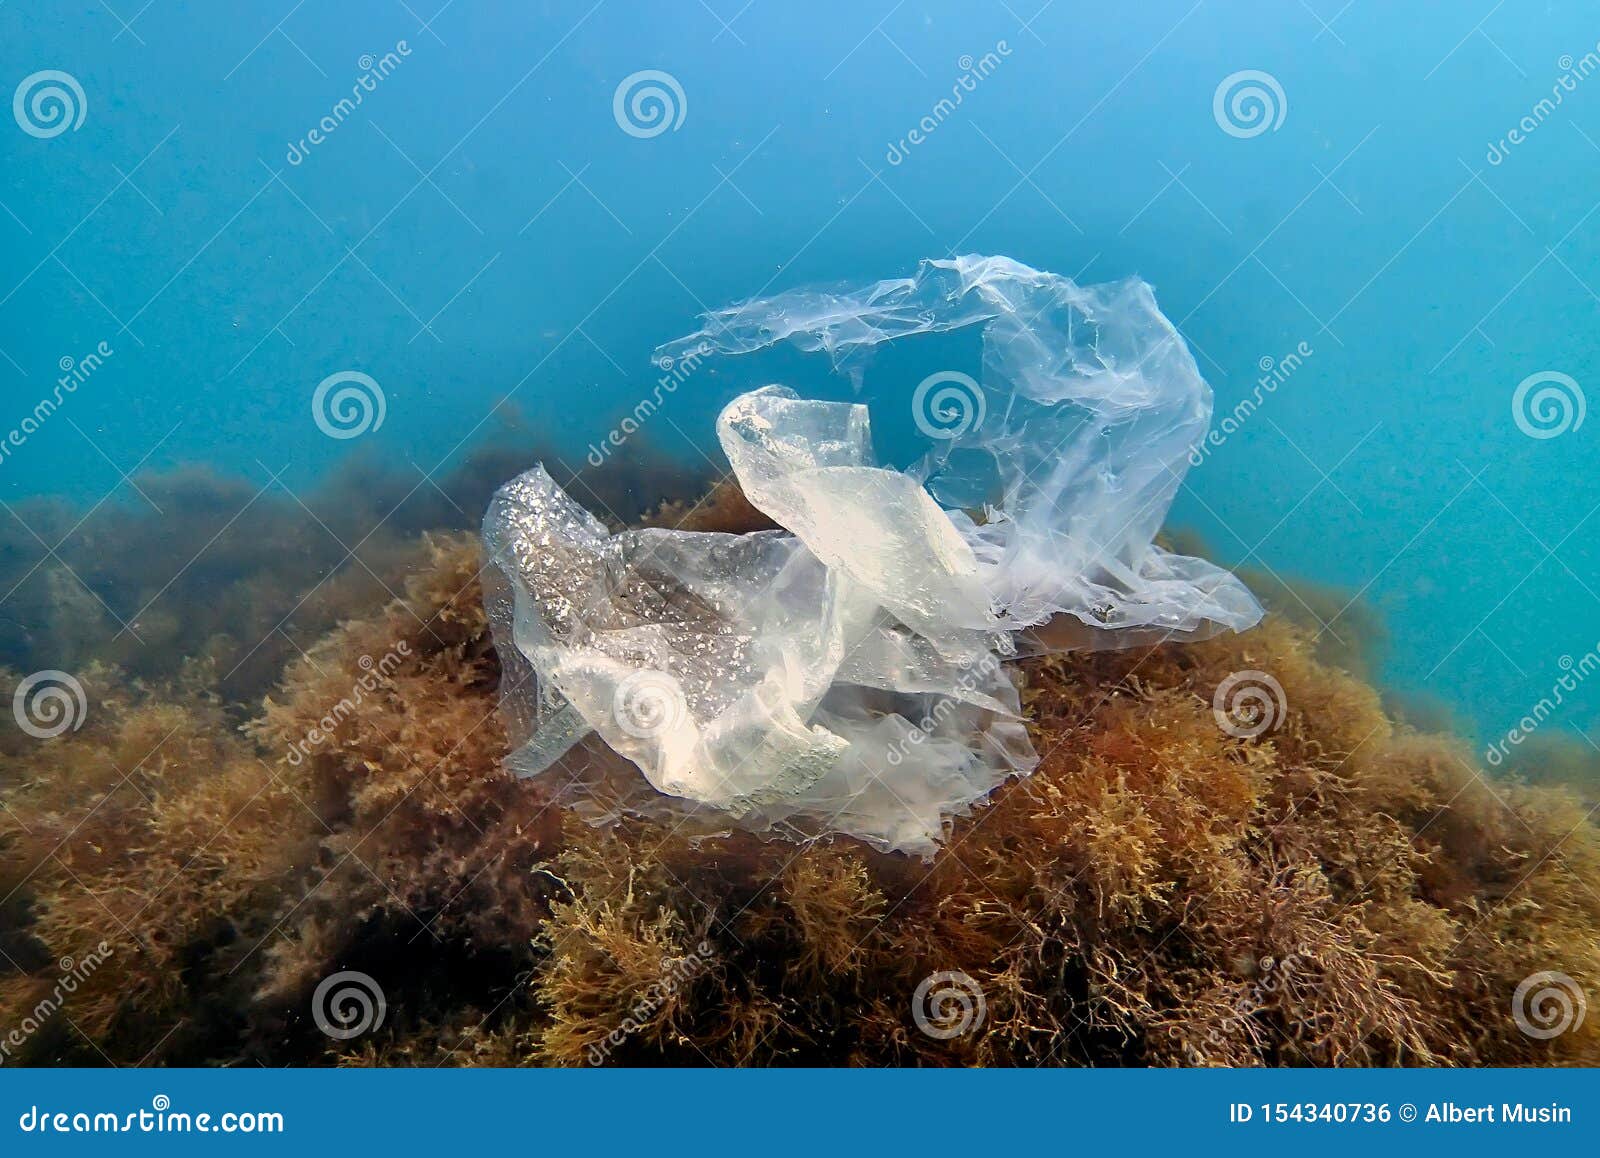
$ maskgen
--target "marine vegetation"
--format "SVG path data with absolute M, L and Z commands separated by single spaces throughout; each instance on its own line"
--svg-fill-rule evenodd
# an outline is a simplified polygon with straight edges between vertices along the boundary
M 223 694 L 213 666 L 164 662 L 135 673 L 105 660 L 76 668 L 91 707 L 78 729 L 44 741 L 8 734 L 0 760 L 0 1027 L 6 1064 L 683 1065 L 1536 1065 L 1600 1063 L 1600 1033 L 1592 1017 L 1555 1034 L 1529 1033 L 1524 981 L 1557 971 L 1591 994 L 1600 982 L 1600 835 L 1569 788 L 1487 776 L 1464 741 L 1407 726 L 1308 617 L 1316 596 L 1288 600 L 1256 629 L 1197 642 L 1053 656 L 1010 665 L 1039 765 L 954 821 L 932 860 L 881 851 L 843 835 L 791 840 L 619 811 L 609 786 L 638 773 L 591 737 L 535 781 L 512 780 L 497 702 L 501 671 L 485 616 L 478 540 L 458 532 L 412 536 L 396 556 L 393 588 L 293 650 L 264 699 Z M 727 486 L 640 520 L 693 530 L 752 531 L 762 520 Z M 383 1000 L 352 1036 L 315 1003 L 331 978 L 365 973 Z M 1227 710 L 1240 673 L 1266 673 L 1283 691 L 1240 714 Z

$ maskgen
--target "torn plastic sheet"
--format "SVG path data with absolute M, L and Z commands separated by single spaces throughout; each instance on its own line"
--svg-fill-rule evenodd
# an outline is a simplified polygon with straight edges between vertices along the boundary
M 981 324 L 981 382 L 956 372 L 930 376 L 917 398 L 930 452 L 910 473 L 874 465 L 866 404 L 812 401 L 776 386 L 738 396 L 718 417 L 717 435 L 747 498 L 785 530 L 736 535 L 651 529 L 612 534 L 535 467 L 497 492 L 485 522 L 488 609 L 506 668 L 504 703 L 518 775 L 539 775 L 591 732 L 636 765 L 657 794 L 731 815 L 750 828 L 849 833 L 882 848 L 930 855 L 949 823 L 1005 780 L 1036 765 L 1003 658 L 1022 652 L 1122 646 L 1252 627 L 1261 609 L 1236 577 L 1204 561 L 1163 551 L 1152 543 L 1210 416 L 1210 393 L 1182 342 L 1141 281 L 1087 288 L 1000 257 L 924 262 L 915 277 L 850 291 L 799 291 L 708 314 L 704 329 L 658 351 L 748 353 L 782 341 L 830 354 L 873 402 L 866 357 L 882 341 Z M 979 516 L 933 496 L 991 488 Z M 979 451 L 993 467 L 977 472 L 960 452 Z

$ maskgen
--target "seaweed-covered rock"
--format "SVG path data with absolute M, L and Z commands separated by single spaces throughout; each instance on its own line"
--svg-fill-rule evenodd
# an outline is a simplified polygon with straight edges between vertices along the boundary
M 417 544 L 401 599 L 341 626 L 284 671 L 282 685 L 241 734 L 203 685 L 140 685 L 109 669 L 80 671 L 92 708 L 81 731 L 6 747 L 0 767 L 0 1007 L 7 1025 L 47 1015 L 6 1063 L 678 1064 L 1596 1064 L 1600 1045 L 1593 1017 L 1550 1036 L 1535 999 L 1555 985 L 1593 994 L 1600 981 L 1600 835 L 1569 791 L 1485 777 L 1459 742 L 1397 725 L 1370 685 L 1317 659 L 1306 634 L 1277 617 L 1253 631 L 1200 643 L 1027 660 L 1018 671 L 1039 768 L 960 821 L 931 864 L 837 837 L 797 845 L 709 827 L 611 815 L 606 778 L 636 772 L 600 748 L 578 748 L 563 766 L 570 802 L 504 775 L 495 701 L 500 672 L 483 613 L 475 541 L 454 535 Z M 347 970 L 368 973 L 387 1000 L 383 1024 L 345 1041 L 319 1030 L 311 1003 L 320 983 Z M 1227 698 L 1249 672 L 1270 676 L 1281 691 L 1236 712 Z M 726 496 L 690 509 L 688 527 L 745 508 Z M 61 959 L 93 956 L 96 969 L 65 992 Z

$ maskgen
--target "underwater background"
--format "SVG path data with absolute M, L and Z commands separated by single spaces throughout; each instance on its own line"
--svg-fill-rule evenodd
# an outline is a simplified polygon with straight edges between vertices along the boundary
M 1156 0 L 1112 12 L 1068 0 L 626 3 L 47 0 L 0 5 L 0 328 L 0 688 L 13 702 L 0 737 L 0 1064 L 980 1064 L 1163 1065 L 1594 1064 L 1600 1039 L 1585 998 L 1600 980 L 1600 765 L 1593 740 L 1600 650 L 1590 388 L 1600 273 L 1600 19 L 1580 3 Z M 1145 277 L 1215 391 L 1215 415 L 1165 527 L 1169 544 L 1234 568 L 1273 613 L 1250 631 L 1121 651 L 1073 651 L 1007 665 L 1040 764 L 957 816 L 926 861 L 833 833 L 768 840 L 716 816 L 687 823 L 631 807 L 639 770 L 594 740 L 530 782 L 506 774 L 508 675 L 489 629 L 478 528 L 493 489 L 535 463 L 610 524 L 743 533 L 772 525 L 725 476 L 712 419 L 733 396 L 775 378 L 817 398 L 851 397 L 824 358 L 777 350 L 753 359 L 651 361 L 704 310 L 804 286 L 910 276 L 921 258 L 997 253 L 1089 283 Z M 872 430 L 884 461 L 909 461 L 919 417 L 873 401 Z M 950 367 L 950 345 L 933 338 L 879 361 L 904 386 Z M 1219 707 L 1242 677 L 1267 675 L 1277 697 L 1247 728 Z
M 1489 743 L 1529 711 L 1600 638 L 1592 433 L 1578 408 L 1594 362 L 1600 157 L 1599 23 L 1588 4 L 1155 1 L 1107 12 L 1077 3 L 497 3 L 50 3 L 0 8 L 0 55 L 8 87 L 46 69 L 68 73 L 82 92 L 72 128 L 0 132 L 0 427 L 23 437 L 0 460 L 0 497 L 10 506 L 47 496 L 95 513 L 63 543 L 7 522 L 7 549 L 25 572 L 51 548 L 67 559 L 110 511 L 153 503 L 128 476 L 202 465 L 241 483 L 235 506 L 305 494 L 354 458 L 398 471 L 423 492 L 484 445 L 552 448 L 575 469 L 658 384 L 649 353 L 712 305 L 804 284 L 905 275 L 921 257 L 997 252 L 1089 282 L 1140 274 L 1185 335 L 1216 393 L 1218 423 L 1242 402 L 1259 404 L 1211 447 L 1187 481 L 1169 525 L 1195 531 L 1219 561 L 1338 586 L 1378 609 L 1390 633 L 1384 683 L 1451 709 Z M 710 420 L 740 385 L 709 369 L 673 391 L 624 453 L 662 456 L 703 475 L 721 471 Z M 318 384 L 346 370 L 371 376 L 386 409 L 358 438 L 328 438 L 313 420 Z M 1520 382 L 1550 372 L 1567 407 L 1530 436 L 1512 406 Z M 625 80 L 652 69 L 670 107 L 628 106 Z M 1548 728 L 1592 729 L 1595 699 L 1569 694 Z M 24 422 L 49 397 L 60 409 L 29 433 Z M 138 611 L 97 592 L 123 621 Z

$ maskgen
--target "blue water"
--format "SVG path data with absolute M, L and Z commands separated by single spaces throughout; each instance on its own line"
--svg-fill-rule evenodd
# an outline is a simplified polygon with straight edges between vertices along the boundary
M 0 498 L 131 499 L 123 475 L 199 463 L 298 494 L 355 453 L 438 476 L 518 419 L 579 462 L 656 382 L 651 348 L 690 329 L 700 308 L 820 280 L 856 282 L 909 273 L 919 257 L 991 251 L 1090 281 L 1142 274 L 1189 340 L 1224 412 L 1254 393 L 1264 360 L 1310 351 L 1190 476 L 1171 521 L 1204 535 L 1218 559 L 1359 591 L 1389 622 L 1389 685 L 1450 704 L 1489 739 L 1521 717 L 1599 638 L 1595 440 L 1600 418 L 1547 439 L 1528 436 L 1513 418 L 1513 392 L 1531 374 L 1555 370 L 1593 391 L 1600 278 L 1600 81 L 1594 6 L 1327 0 L 1134 4 L 866 2 L 520 3 L 479 0 L 339 3 L 32 0 L 0 6 L 0 76 L 7 92 L 41 69 L 68 73 L 82 90 L 79 127 L 42 136 L 0 117 L 0 436 L 56 391 L 63 361 L 109 350 L 49 419 L 0 457 Z M 691 377 L 629 447 L 706 466 L 717 457 L 709 421 L 733 388 L 722 371 Z M 382 426 L 350 440 L 323 435 L 310 406 L 318 383 L 341 370 L 369 374 L 387 405 Z M 617 86 L 641 69 L 670 73 L 682 122 L 655 135 L 629 134 L 613 112 Z M 1218 121 L 1213 95 L 1241 69 L 1271 74 L 1274 128 Z M 1600 692 L 1580 687 L 1548 726 L 1592 729 Z M 332 112 L 367 77 L 359 108 Z M 959 108 L 935 110 L 967 76 Z

